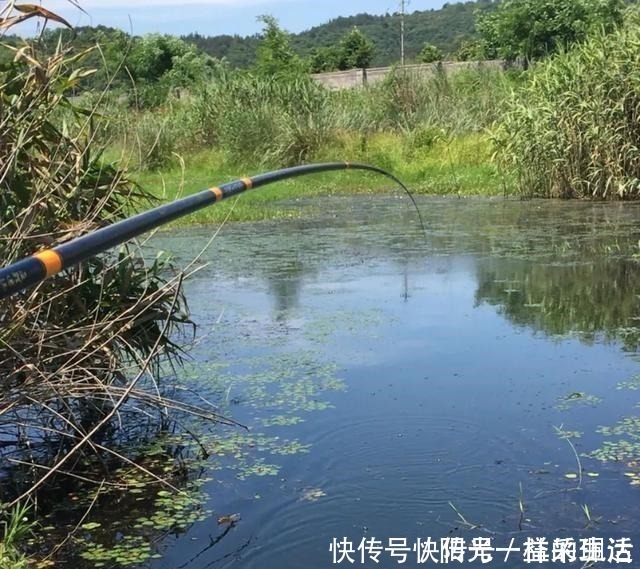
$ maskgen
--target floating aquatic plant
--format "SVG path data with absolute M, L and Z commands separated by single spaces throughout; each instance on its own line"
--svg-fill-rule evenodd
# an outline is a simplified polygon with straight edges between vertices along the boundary
M 603 400 L 599 397 L 582 392 L 574 392 L 565 396 L 558 398 L 558 401 L 556 405 L 556 409 L 564 411 L 569 409 L 573 406 L 578 405 L 596 406 Z
M 625 389 L 634 390 L 640 390 L 640 373 L 627 380 L 618 383 L 616 388 L 619 390 Z

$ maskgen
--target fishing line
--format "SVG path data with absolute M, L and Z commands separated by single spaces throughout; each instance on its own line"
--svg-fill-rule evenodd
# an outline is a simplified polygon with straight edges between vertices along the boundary
M 32 287 L 62 271 L 158 227 L 230 197 L 270 184 L 292 178 L 322 172 L 344 170 L 364 170 L 380 174 L 390 179 L 400 186 L 409 197 L 417 213 L 422 231 L 427 234 L 420 210 L 414 197 L 407 187 L 394 175 L 378 167 L 365 164 L 344 162 L 335 162 L 291 167 L 229 182 L 168 203 L 94 231 L 50 249 L 43 250 L 10 265 L 0 270 L 0 299 L 6 298 L 22 290 Z

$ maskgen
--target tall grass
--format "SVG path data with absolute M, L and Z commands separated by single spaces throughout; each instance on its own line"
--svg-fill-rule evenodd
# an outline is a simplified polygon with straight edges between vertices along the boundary
M 343 114 L 345 126 L 358 131 L 365 130 L 372 125 L 378 130 L 408 133 L 440 130 L 450 136 L 480 131 L 491 125 L 499 116 L 499 103 L 518 80 L 518 73 L 480 68 L 447 73 L 438 68 L 432 75 L 398 68 L 391 72 L 385 80 L 362 90 L 342 91 L 336 94 Z
M 563 198 L 628 199 L 640 197 L 640 29 L 635 18 L 626 27 L 612 34 L 598 34 L 582 45 L 540 64 L 533 70 L 528 84 L 507 100 L 504 118 L 495 136 L 502 162 L 518 177 L 520 190 L 525 195 Z
M 188 154 L 207 148 L 224 152 L 231 163 L 252 166 L 285 166 L 313 160 L 345 147 L 340 141 L 357 139 L 363 155 L 375 134 L 401 135 L 404 147 L 425 148 L 459 135 L 481 132 L 494 123 L 499 113 L 499 101 L 505 97 L 517 79 L 514 75 L 491 69 L 463 70 L 450 76 L 442 72 L 428 75 L 397 71 L 381 83 L 357 90 L 331 91 L 304 75 L 276 79 L 241 71 L 219 70 L 216 80 L 195 90 L 180 100 L 170 100 L 165 107 L 144 113 L 126 113 L 126 137 L 135 150 L 141 167 L 152 170 L 169 166 L 175 161 L 175 153 Z M 353 160 L 353 153 L 339 158 Z
M 194 94 L 193 111 L 199 119 L 199 136 L 203 142 L 220 146 L 238 159 L 256 164 L 280 164 L 284 166 L 309 160 L 319 148 L 331 144 L 336 126 L 331 94 L 307 76 L 303 75 L 276 80 L 245 73 L 227 73 Z

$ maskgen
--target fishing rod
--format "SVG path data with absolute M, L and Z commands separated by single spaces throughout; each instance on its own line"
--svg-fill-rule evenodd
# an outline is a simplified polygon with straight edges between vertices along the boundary
M 287 179 L 315 173 L 342 170 L 365 170 L 380 174 L 396 182 L 409 196 L 418 214 L 421 226 L 424 232 L 424 225 L 420 211 L 413 196 L 406 186 L 394 175 L 378 167 L 359 163 L 335 162 L 298 166 L 279 170 L 237 180 L 220 185 L 157 207 L 100 229 L 50 249 L 43 250 L 1 269 L 0 270 L 0 299 L 6 298 L 24 289 L 32 287 L 62 271 L 169 222 L 213 204 L 246 191 Z

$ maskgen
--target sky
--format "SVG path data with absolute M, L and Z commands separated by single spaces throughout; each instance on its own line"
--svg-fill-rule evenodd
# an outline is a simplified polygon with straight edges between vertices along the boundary
M 340 16 L 347 16 L 364 12 L 378 14 L 399 11 L 400 0 L 188 0 L 181 2 L 174 0 L 78 0 L 87 15 L 71 5 L 68 0 L 41 0 L 43 6 L 63 16 L 73 25 L 103 25 L 121 28 L 136 35 L 158 32 L 179 35 L 195 32 L 210 36 L 225 34 L 251 35 L 260 31 L 261 25 L 255 20 L 260 14 L 271 14 L 278 19 L 282 27 L 291 32 L 299 32 Z M 423 10 L 441 7 L 445 0 L 411 0 L 406 11 Z M 21 34 L 29 34 L 30 30 L 22 29 Z

